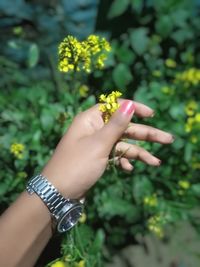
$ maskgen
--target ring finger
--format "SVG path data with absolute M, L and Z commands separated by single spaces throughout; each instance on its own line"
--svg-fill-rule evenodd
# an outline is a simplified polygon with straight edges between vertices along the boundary
M 123 141 L 119 142 L 118 142 L 115 147 L 115 156 L 126 158 L 130 160 L 131 159 L 137 159 L 149 165 L 158 166 L 161 164 L 161 160 L 154 156 L 149 152 L 143 148 L 139 147 L 139 146 L 123 142 Z

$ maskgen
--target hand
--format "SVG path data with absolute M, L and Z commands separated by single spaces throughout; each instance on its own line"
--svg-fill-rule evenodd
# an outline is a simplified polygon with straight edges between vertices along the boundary
M 116 143 L 116 155 L 123 155 L 118 162 L 124 170 L 130 171 L 133 167 L 129 161 L 131 159 L 138 159 L 148 164 L 156 166 L 160 165 L 160 160 L 142 148 L 136 145 L 128 144 L 122 141 L 119 141 L 121 137 L 132 138 L 130 139 L 151 141 L 166 144 L 173 142 L 173 135 L 149 126 L 138 124 L 130 123 L 133 113 L 141 117 L 152 117 L 154 111 L 143 104 L 127 100 L 122 100 L 120 107 L 113 115 L 108 123 L 104 124 L 101 113 L 98 108 L 98 104 L 76 116 L 68 130 L 59 143 L 52 157 L 41 173 L 66 197 L 77 199 L 83 197 L 87 191 L 102 175 L 106 168 L 111 150 Z

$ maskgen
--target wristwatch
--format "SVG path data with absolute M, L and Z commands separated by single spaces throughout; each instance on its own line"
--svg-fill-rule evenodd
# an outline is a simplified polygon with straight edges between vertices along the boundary
M 36 193 L 48 208 L 52 216 L 54 226 L 56 225 L 58 233 L 62 233 L 65 232 L 72 228 L 78 221 L 83 211 L 83 201 L 76 200 L 72 199 L 68 199 L 64 198 L 50 182 L 42 174 L 38 174 L 40 175 L 35 176 L 28 181 L 26 188 L 29 194 Z

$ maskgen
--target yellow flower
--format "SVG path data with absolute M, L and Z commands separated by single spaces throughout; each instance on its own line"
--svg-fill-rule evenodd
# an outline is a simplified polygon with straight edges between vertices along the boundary
M 167 60 L 166 58 L 165 65 L 170 68 L 174 68 L 178 65 L 177 64 L 173 59 L 168 58 Z
M 86 214 L 84 213 L 83 212 L 80 218 L 79 219 L 80 224 L 81 223 L 85 223 L 87 218 Z
M 87 39 L 81 42 L 76 39 L 75 37 L 71 36 L 67 36 L 60 44 L 58 48 L 59 62 L 58 67 L 60 71 L 65 72 L 74 71 L 78 71 L 82 70 L 86 72 L 91 72 L 92 66 L 101 69 L 104 65 L 104 63 L 107 57 L 106 52 L 110 51 L 110 45 L 106 39 L 95 35 L 90 35 Z
M 81 97 L 87 97 L 88 95 L 89 87 L 86 85 L 81 85 L 79 89 L 79 93 Z
M 157 206 L 158 202 L 156 194 L 151 195 L 153 196 L 146 196 L 143 201 L 143 202 L 146 206 L 153 207 Z
M 190 187 L 190 183 L 189 182 L 184 180 L 180 180 L 178 183 L 178 184 L 181 188 L 186 190 Z
M 67 267 L 67 265 L 62 261 L 58 261 L 54 263 L 50 266 L 53 267 Z
M 195 119 L 193 117 L 189 117 L 187 120 L 186 124 L 185 125 L 185 131 L 187 132 L 191 132 L 193 128 L 195 123 Z
M 76 262 L 76 267 L 85 267 L 85 262 L 86 261 L 83 260 L 79 261 L 77 264 Z
M 193 100 L 190 100 L 185 107 L 185 111 L 188 116 L 193 116 L 194 115 L 196 110 L 197 110 L 198 106 L 197 102 Z
M 164 236 L 164 232 L 162 228 L 162 227 L 166 222 L 165 218 L 163 216 L 159 215 L 155 215 L 151 217 L 148 220 L 148 229 L 160 238 L 162 238 Z
M 168 86 L 163 86 L 161 89 L 161 91 L 165 94 L 169 95 L 173 95 L 174 93 L 174 88 L 172 88 Z
M 117 91 L 111 91 L 113 92 L 106 96 L 105 94 L 100 95 L 99 100 L 100 102 L 104 102 L 99 104 L 99 110 L 103 112 L 103 118 L 105 123 L 107 123 L 112 115 L 119 107 L 119 103 L 117 101 L 118 98 L 122 95 L 121 92 Z
M 191 68 L 181 73 L 178 73 L 176 76 L 176 81 L 178 81 L 183 82 L 186 87 L 188 87 L 190 85 L 198 85 L 200 82 L 200 70 L 196 68 Z
M 21 159 L 23 158 L 23 154 L 25 147 L 23 144 L 19 143 L 14 143 L 10 146 L 10 150 L 11 154 L 13 154 L 17 159 Z
M 193 144 L 195 144 L 199 141 L 198 140 L 197 136 L 193 135 L 192 135 L 190 139 Z
M 161 77 L 162 74 L 161 71 L 157 70 L 154 70 L 152 73 L 152 75 L 155 77 L 159 77 L 157 78 Z
M 195 121 L 199 123 L 200 121 L 200 113 L 198 113 L 196 114 L 194 120 L 195 118 Z

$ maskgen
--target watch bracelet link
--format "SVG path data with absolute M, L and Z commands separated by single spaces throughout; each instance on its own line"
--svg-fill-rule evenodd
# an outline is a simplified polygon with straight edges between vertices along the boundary
M 53 217 L 57 219 L 59 218 L 59 212 L 65 205 L 69 203 L 67 199 L 65 199 L 49 181 L 41 174 L 39 174 L 28 181 L 27 186 L 26 188 L 29 194 L 31 194 L 36 193 L 43 201 L 49 210 Z

